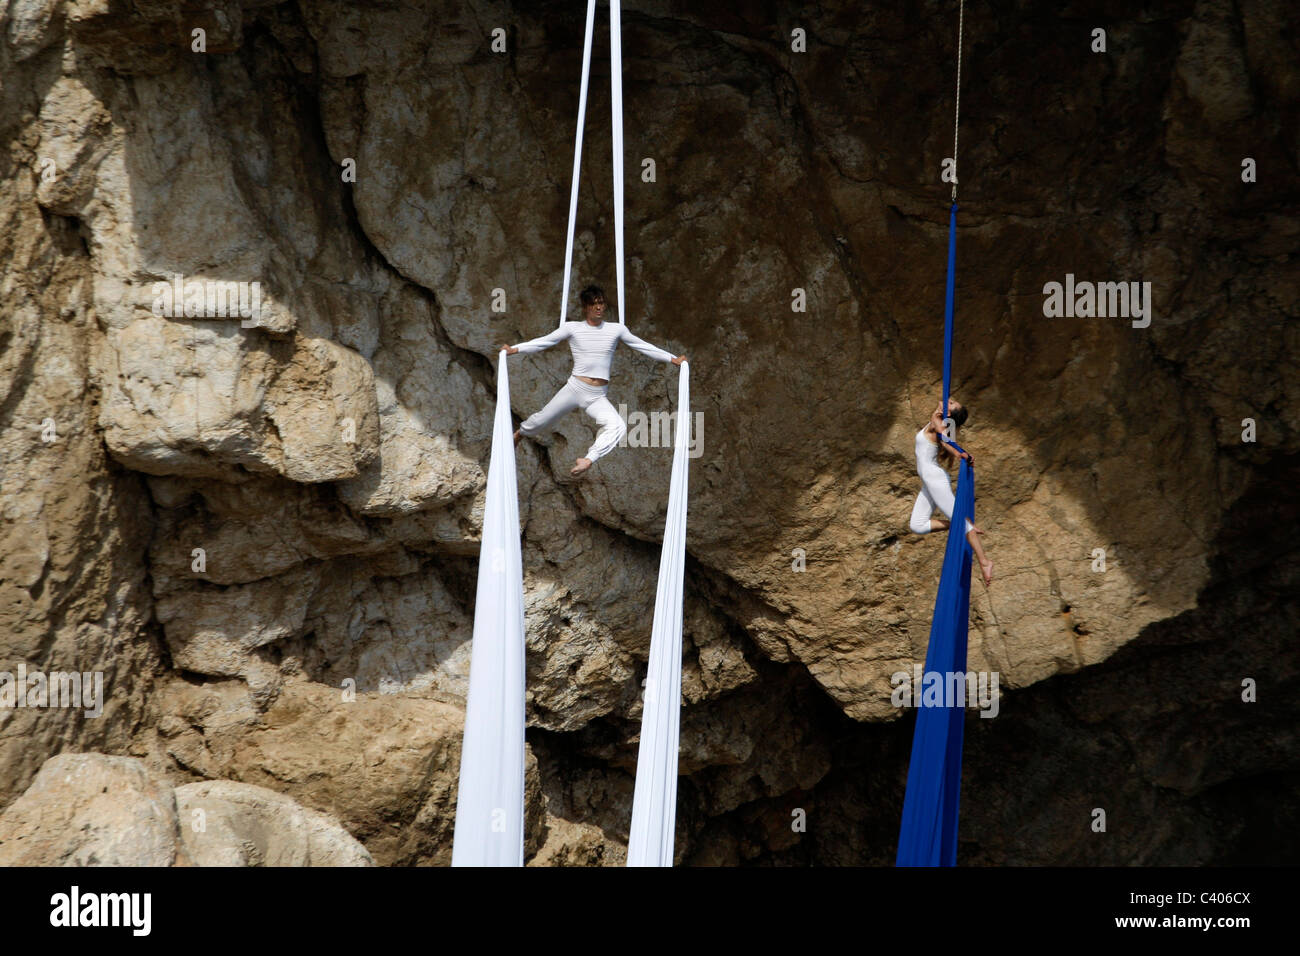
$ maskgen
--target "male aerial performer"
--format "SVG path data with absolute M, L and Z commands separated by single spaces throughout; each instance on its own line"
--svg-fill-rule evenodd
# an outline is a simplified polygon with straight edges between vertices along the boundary
M 580 299 L 583 309 L 583 321 L 567 321 L 551 334 L 513 346 L 501 345 L 508 354 L 539 352 L 568 339 L 574 358 L 573 374 L 544 408 L 524 421 L 514 435 L 516 445 L 523 435 L 533 436 L 552 425 L 563 415 L 577 408 L 582 409 L 601 426 L 585 457 L 579 457 L 569 474 L 580 476 L 598 459 L 616 447 L 626 433 L 626 426 L 607 398 L 608 380 L 613 354 L 620 340 L 648 357 L 678 365 L 686 361 L 685 355 L 675 357 L 632 334 L 624 323 L 604 322 L 605 298 L 601 287 L 591 285 L 581 292 Z

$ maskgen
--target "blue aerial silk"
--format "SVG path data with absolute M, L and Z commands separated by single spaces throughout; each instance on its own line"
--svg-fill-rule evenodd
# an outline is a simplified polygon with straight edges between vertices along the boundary
M 896 860 L 897 866 L 956 866 L 958 816 L 965 709 L 965 700 L 940 699 L 945 706 L 923 706 L 925 682 L 911 690 L 917 713 Z M 924 672 L 942 675 L 945 689 L 948 685 L 947 675 L 966 672 L 972 553 L 964 531 L 966 519 L 974 523 L 974 474 L 970 462 L 964 459 L 960 463 L 953 515 L 948 533 L 941 578 L 934 608 Z M 945 347 L 943 374 L 943 407 L 946 412 L 950 391 L 955 279 L 956 203 L 950 213 L 945 315 Z
M 945 326 L 942 408 L 946 416 L 950 395 L 951 367 L 953 345 L 955 278 L 956 230 L 956 215 L 958 207 L 954 201 L 950 210 L 948 255 L 945 297 Z
M 950 706 L 922 706 L 924 683 L 911 689 L 917 712 L 896 863 L 900 866 L 955 866 L 965 710 L 965 699 L 953 699 Z M 955 505 L 933 617 L 924 671 L 945 675 L 966 672 L 968 624 L 972 563 L 972 553 L 963 531 L 966 519 L 974 520 L 974 473 L 968 461 L 960 463 Z

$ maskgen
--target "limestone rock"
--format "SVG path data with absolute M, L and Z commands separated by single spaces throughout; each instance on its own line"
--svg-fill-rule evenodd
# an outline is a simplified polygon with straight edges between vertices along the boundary
M 46 762 L 26 792 L 0 815 L 0 866 L 167 866 L 189 862 L 178 826 L 176 800 L 171 785 L 135 759 L 90 753 L 57 755 Z
M 181 786 L 175 789 L 176 805 L 182 822 L 181 833 L 188 855 L 198 866 L 373 866 L 374 862 L 367 850 L 327 815 L 304 808 L 288 797 L 262 787 L 226 781 L 210 781 Z
M 447 704 L 396 693 L 355 693 L 298 679 L 287 682 L 269 707 L 256 701 L 242 682 L 235 680 L 197 686 L 174 681 L 161 699 L 163 709 L 177 718 L 160 727 L 158 746 L 185 766 L 206 776 L 273 788 L 307 808 L 329 814 L 362 843 L 380 865 L 422 862 L 449 863 L 463 710 Z

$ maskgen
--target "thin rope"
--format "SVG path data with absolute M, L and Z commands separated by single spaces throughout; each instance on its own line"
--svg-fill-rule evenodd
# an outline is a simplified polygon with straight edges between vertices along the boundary
M 962 48 L 962 39 L 964 28 L 964 0 L 960 0 L 959 13 L 959 27 L 955 105 L 954 114 L 954 145 L 953 149 L 954 175 L 951 197 L 954 204 L 957 197 L 957 174 L 958 132 L 960 101 Z
M 563 286 L 559 322 L 561 327 L 566 319 L 570 284 L 578 199 L 581 158 L 592 44 L 596 0 L 588 0 L 579 107 L 575 143 L 571 193 L 567 231 Z
M 959 1 L 959 28 L 954 112 L 953 181 L 951 193 L 948 260 L 945 301 L 945 336 L 943 362 L 943 379 L 941 408 L 944 418 L 948 419 L 948 406 L 950 395 L 952 352 L 954 337 L 954 301 L 957 194 L 958 178 L 957 165 L 961 78 L 962 42 L 964 31 L 964 0 Z M 941 434 L 938 439 L 960 450 L 959 446 L 945 435 Z

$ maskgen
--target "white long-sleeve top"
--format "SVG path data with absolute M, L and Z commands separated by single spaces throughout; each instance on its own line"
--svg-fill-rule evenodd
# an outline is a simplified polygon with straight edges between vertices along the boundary
M 569 341 L 574 360 L 573 375 L 609 380 L 613 354 L 620 341 L 647 356 L 662 362 L 671 362 L 676 356 L 635 336 L 621 323 L 605 321 L 596 326 L 584 321 L 567 321 L 550 334 L 517 345 L 518 352 L 525 354 L 539 352 L 565 340 Z
M 924 426 L 915 437 L 915 453 L 918 474 L 923 484 L 923 494 L 927 495 L 932 505 L 936 507 L 951 521 L 955 503 L 955 497 L 950 484 L 950 478 L 938 460 L 940 452 L 937 442 L 931 442 L 928 437 L 927 430 Z M 974 526 L 967 518 L 965 530 L 969 532 Z

